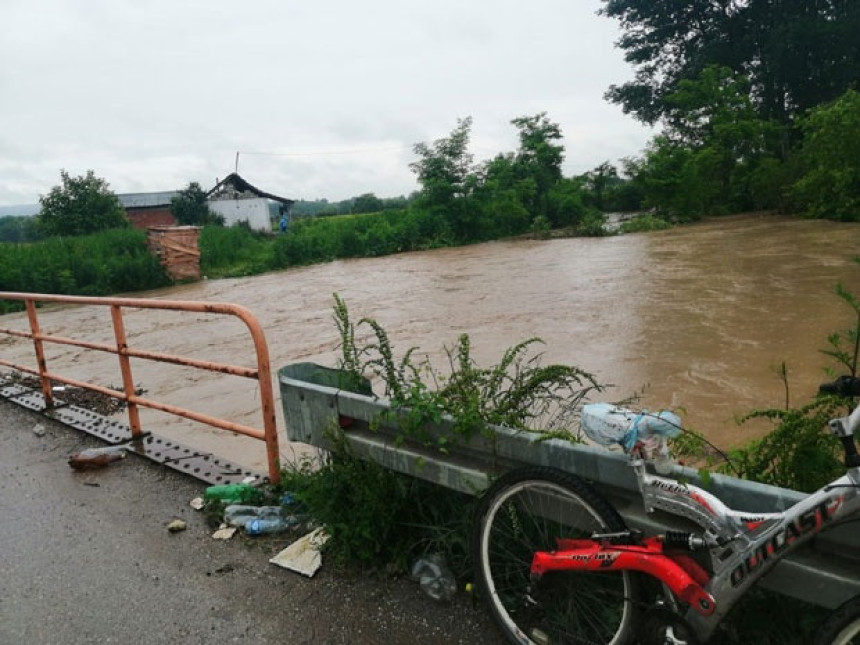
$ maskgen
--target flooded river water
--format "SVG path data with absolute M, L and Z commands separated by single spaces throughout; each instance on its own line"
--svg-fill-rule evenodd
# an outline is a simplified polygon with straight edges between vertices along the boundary
M 509 346 L 534 335 L 544 339 L 544 361 L 577 365 L 614 387 L 601 398 L 616 399 L 641 390 L 643 406 L 683 408 L 684 422 L 724 447 L 740 444 L 762 429 L 737 427 L 732 418 L 756 407 L 780 407 L 786 396 L 777 368 L 786 362 L 792 401 L 799 405 L 812 395 L 831 361 L 821 353 L 829 333 L 854 325 L 853 312 L 833 294 L 837 281 L 860 293 L 860 266 L 851 261 L 860 248 L 860 226 L 754 215 L 725 218 L 660 232 L 599 238 L 505 241 L 370 259 L 349 260 L 238 279 L 207 280 L 134 296 L 239 303 L 252 311 L 264 326 L 274 370 L 292 362 L 311 361 L 334 366 L 338 336 L 332 316 L 333 292 L 346 300 L 353 318 L 374 317 L 387 331 L 398 355 L 416 345 L 442 368 L 445 346 L 452 346 L 461 332 L 469 333 L 475 358 L 483 365 L 495 363 Z M 131 310 L 126 317 L 128 338 L 133 347 L 248 365 L 252 364 L 251 344 L 240 322 L 202 315 Z M 262 426 L 258 394 L 254 385 L 237 378 L 134 362 L 134 378 L 150 397 L 249 425 Z M 144 426 L 264 471 L 265 457 L 262 443 L 144 410 Z M 68 347 L 53 347 L 47 355 L 50 370 L 105 385 L 121 382 L 115 357 Z M 91 307 L 48 307 L 39 314 L 44 332 L 108 341 L 111 337 L 109 317 Z M 12 360 L 34 365 L 29 344 L 5 339 L 0 351 Z M 2 327 L 25 326 L 23 314 L 3 316 Z M 277 401 L 278 423 L 283 434 L 284 419 Z

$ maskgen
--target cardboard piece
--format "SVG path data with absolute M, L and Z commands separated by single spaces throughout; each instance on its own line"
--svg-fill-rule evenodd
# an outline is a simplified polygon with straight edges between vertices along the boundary
M 320 549 L 329 537 L 321 527 L 300 538 L 272 558 L 269 562 L 311 578 L 321 567 L 322 561 Z

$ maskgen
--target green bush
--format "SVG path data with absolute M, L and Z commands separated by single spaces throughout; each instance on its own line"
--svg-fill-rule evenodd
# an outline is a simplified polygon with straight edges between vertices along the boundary
M 198 242 L 201 255 L 200 266 L 203 273 L 209 277 L 232 277 L 264 272 L 273 268 L 271 242 L 262 234 L 243 226 L 223 227 L 215 225 L 203 227 Z
M 849 90 L 835 102 L 815 108 L 799 122 L 804 136 L 799 156 L 802 168 L 801 177 L 792 185 L 791 193 L 802 210 L 811 216 L 847 221 L 860 221 L 860 92 Z
M 297 469 L 283 471 L 282 483 L 310 512 L 313 518 L 324 526 L 330 538 L 325 547 L 325 556 L 339 566 L 368 567 L 406 572 L 415 558 L 430 552 L 444 554 L 456 576 L 462 579 L 468 574 L 468 539 L 474 498 L 445 489 L 428 482 L 396 473 L 375 463 L 351 455 L 342 445 L 339 450 L 328 455 L 320 464 L 306 463 Z
M 144 290 L 164 286 L 170 283 L 157 257 L 150 253 L 144 232 L 134 229 L 114 229 L 81 237 L 51 238 L 42 242 L 23 245 L 13 244 L 0 244 L 0 291 L 12 291 L 102 296 L 116 293 Z M 0 311 L 18 310 L 20 303 L 2 303 Z
M 651 214 L 647 214 L 635 217 L 622 223 L 619 228 L 621 233 L 630 233 L 662 230 L 672 227 L 666 220 Z

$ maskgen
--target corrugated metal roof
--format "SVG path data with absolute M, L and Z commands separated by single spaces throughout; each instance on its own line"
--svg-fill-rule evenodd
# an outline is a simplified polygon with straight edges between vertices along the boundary
M 121 205 L 126 208 L 138 208 L 162 206 L 169 206 L 173 198 L 179 196 L 180 191 L 166 191 L 164 192 L 154 192 L 142 193 L 120 194 L 117 195 Z

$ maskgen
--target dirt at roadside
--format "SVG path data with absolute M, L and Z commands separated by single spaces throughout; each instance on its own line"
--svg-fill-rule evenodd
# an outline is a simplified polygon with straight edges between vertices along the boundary
M 188 501 L 204 493 L 203 483 L 133 455 L 102 470 L 80 473 L 67 467 L 69 453 L 103 443 L 0 398 L 0 522 L 0 571 L 0 642 L 79 645 L 108 642 L 132 642 L 143 645 L 179 642 L 190 644 L 256 643 L 263 644 L 462 644 L 488 645 L 502 640 L 483 608 L 474 609 L 464 592 L 447 604 L 430 600 L 409 579 L 346 575 L 325 566 L 310 580 L 267 562 L 290 541 L 284 538 L 213 540 L 204 515 L 190 508 Z M 165 527 L 175 517 L 187 521 L 188 529 L 171 535 Z
M 92 390 L 64 385 L 60 383 L 54 383 L 53 395 L 59 400 L 66 404 L 81 407 L 103 416 L 109 416 L 124 409 L 126 405 L 124 401 Z M 20 385 L 38 392 L 41 391 L 41 383 L 38 378 L 18 372 L 0 373 L 0 384 Z M 140 395 L 146 391 L 138 388 L 135 393 Z M 111 386 L 109 388 L 121 391 L 123 387 Z

